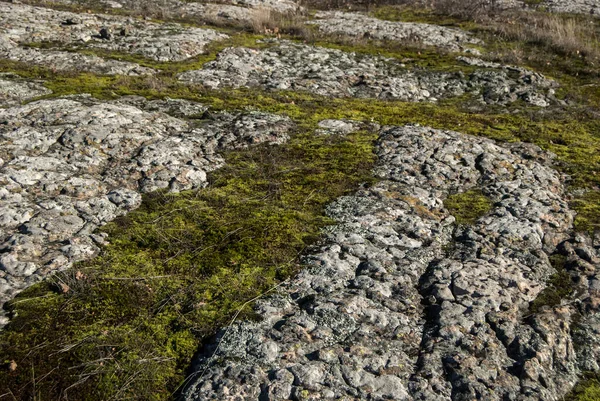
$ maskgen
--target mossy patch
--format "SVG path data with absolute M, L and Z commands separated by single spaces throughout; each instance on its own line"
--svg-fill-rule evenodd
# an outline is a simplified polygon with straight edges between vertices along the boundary
M 314 136 L 308 128 L 296 134 L 288 144 L 276 147 L 266 145 L 226 154 L 227 166 L 210 175 L 210 188 L 175 195 L 160 192 L 147 196 L 139 209 L 105 227 L 110 243 L 98 258 L 78 265 L 68 272 L 26 290 L 8 305 L 15 317 L 0 335 L 0 359 L 9 365 L 0 371 L 0 394 L 13 394 L 16 399 L 73 400 L 125 399 L 148 400 L 167 400 L 184 379 L 184 372 L 201 340 L 225 324 L 248 301 L 268 290 L 298 270 L 298 255 L 319 237 L 320 228 L 332 222 L 323 216 L 323 207 L 336 198 L 356 189 L 359 184 L 372 181 L 370 171 L 375 159 L 373 152 L 375 134 L 363 131 L 346 136 Z
M 458 224 L 474 224 L 478 219 L 486 214 L 491 210 L 492 204 L 489 198 L 483 194 L 480 190 L 475 189 L 465 192 L 451 195 L 446 198 L 444 202 L 445 208 L 455 217 Z
M 583 376 L 582 380 L 580 380 L 571 393 L 564 398 L 565 401 L 596 401 L 600 400 L 600 377 L 597 373 L 591 372 L 585 372 Z
M 577 213 L 574 223 L 575 228 L 579 231 L 586 232 L 591 234 L 595 231 L 600 230 L 600 192 L 596 191 L 591 191 L 577 198 L 571 203 L 571 206 Z
M 545 307 L 551 307 L 560 305 L 561 301 L 571 295 L 574 290 L 574 286 L 570 276 L 565 268 L 566 258 L 558 254 L 550 256 L 550 261 L 556 272 L 552 275 L 551 275 L 546 284 L 546 288 L 540 292 L 534 301 L 530 304 L 529 311 L 532 313 L 538 313 Z

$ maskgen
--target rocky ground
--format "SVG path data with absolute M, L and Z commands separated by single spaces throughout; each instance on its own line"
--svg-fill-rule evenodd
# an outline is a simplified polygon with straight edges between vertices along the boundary
M 166 359 L 135 354 L 136 367 L 151 361 L 178 363 L 158 399 L 167 399 L 176 388 L 181 400 L 564 400 L 585 377 L 600 373 L 600 231 L 594 201 L 577 210 L 572 199 L 597 193 L 597 131 L 592 131 L 597 102 L 570 94 L 573 88 L 597 86 L 593 61 L 585 78 L 561 71 L 514 64 L 490 56 L 479 30 L 419 22 L 382 20 L 362 12 L 316 11 L 290 0 L 247 0 L 210 3 L 120 0 L 91 4 L 84 1 L 0 1 L 0 306 L 0 338 L 0 363 L 0 398 L 37 399 L 36 378 L 30 379 L 26 361 L 12 355 L 14 343 L 36 323 L 20 324 L 18 304 L 37 299 L 17 297 L 64 271 L 82 281 L 85 264 L 102 257 L 114 239 L 101 227 L 130 215 L 155 193 L 201 194 L 216 181 L 210 175 L 232 164 L 250 169 L 267 162 L 269 153 L 286 146 L 317 159 L 336 157 L 317 147 L 339 142 L 371 148 L 377 160 L 364 173 L 371 179 L 327 204 L 320 240 L 302 247 L 297 275 L 278 276 L 279 285 L 248 299 L 255 315 L 223 324 L 249 305 L 232 303 L 218 328 L 185 331 L 174 323 L 165 324 L 175 333 L 165 343 Z M 88 387 L 117 350 L 131 345 L 111 344 L 110 358 L 99 352 L 93 361 L 63 362 L 66 372 L 93 365 L 99 368 L 66 385 L 56 383 L 41 399 L 97 399 L 151 399 L 126 386 L 136 374 L 118 366 L 126 384 L 122 388 Z M 42 328 L 30 353 L 51 345 L 58 355 L 75 349 L 86 341 L 108 335 L 95 320 L 82 329 L 83 337 L 54 340 Z M 284 198 L 282 187 L 303 184 L 311 169 L 290 178 L 293 165 L 276 174 L 266 167 L 250 178 L 268 189 L 266 197 Z M 182 318 L 210 302 L 223 302 L 217 289 L 195 305 L 178 305 L 176 292 L 152 306 L 152 318 L 158 321 L 170 303 Z M 192 258 L 210 248 L 216 260 L 228 255 L 219 277 L 248 274 L 234 266 L 241 262 L 218 246 L 192 250 L 185 269 L 198 269 Z M 596 14 L 597 0 L 562 2 L 548 0 L 536 5 L 553 12 Z M 283 15 L 294 16 L 293 32 L 306 30 L 324 39 L 316 42 L 273 26 Z M 188 333 L 200 347 L 194 358 L 176 353 Z M 319 196 L 326 181 L 322 174 L 303 201 L 303 207 Z M 144 291 L 153 292 L 151 281 L 172 276 L 117 277 L 146 284 Z M 66 284 L 39 298 L 72 297 L 73 290 Z M 577 212 L 593 223 L 582 229 L 577 223 Z M 175 207 L 172 226 L 186 225 Z M 239 189 L 248 183 L 236 176 L 228 179 Z M 580 130 L 565 131 L 569 117 L 574 120 Z M 581 169 L 589 181 L 575 188 Z M 256 202 L 253 193 L 232 203 Z M 82 386 L 81 395 L 67 397 L 68 390 Z M 210 272 L 185 278 L 211 280 Z M 304 135 L 320 142 L 291 142 Z M 244 228 L 227 232 L 218 245 Z M 50 376 L 54 370 L 38 373 L 38 381 Z M 297 213 L 297 226 L 309 218 Z M 455 115 L 440 124 L 438 115 Z M 572 64 L 583 63 L 578 51 Z M 310 235 L 291 231 L 295 239 Z M 217 192 L 223 204 L 232 200 Z M 167 262 L 183 253 L 183 245 Z M 360 135 L 371 135 L 363 145 Z
M 380 160 L 374 172 L 384 180 L 374 187 L 342 198 L 328 207 L 328 214 L 340 223 L 328 231 L 329 245 L 305 259 L 307 268 L 276 295 L 258 304 L 257 309 L 263 320 L 258 323 L 240 323 L 226 329 L 199 355 L 197 374 L 184 399 L 287 399 L 544 400 L 559 400 L 572 388 L 581 365 L 590 362 L 590 343 L 575 344 L 569 333 L 574 316 L 579 312 L 576 304 L 560 306 L 531 316 L 529 309 L 553 271 L 548 257 L 561 251 L 578 260 L 580 254 L 597 266 L 599 251 L 579 239 L 569 238 L 573 217 L 565 201 L 561 178 L 551 167 L 551 157 L 534 146 L 522 145 L 503 147 L 489 140 L 416 126 L 382 128 L 376 149 Z M 468 191 L 479 187 L 493 204 L 488 214 L 469 227 L 455 228 L 455 218 L 445 210 L 443 200 L 451 193 Z M 590 276 L 574 271 L 573 275 L 581 275 L 582 299 L 595 299 L 595 272 Z

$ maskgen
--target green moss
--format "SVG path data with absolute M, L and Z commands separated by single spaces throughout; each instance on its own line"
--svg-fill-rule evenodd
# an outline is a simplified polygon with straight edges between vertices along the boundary
M 489 198 L 484 195 L 480 190 L 472 190 L 465 192 L 448 196 L 444 202 L 445 208 L 455 217 L 458 224 L 473 224 L 481 217 L 490 211 L 492 204 Z
M 589 191 L 584 195 L 579 197 L 572 201 L 571 206 L 577 213 L 574 223 L 575 228 L 579 231 L 586 232 L 593 234 L 594 231 L 600 230 L 600 191 Z
M 0 361 L 16 361 L 16 370 L 0 369 L 0 394 L 14 394 L 16 399 L 77 400 L 119 399 L 164 400 L 181 384 L 190 361 L 201 340 L 225 324 L 248 301 L 270 289 L 297 270 L 298 255 L 317 239 L 321 228 L 331 222 L 323 216 L 323 206 L 337 197 L 356 189 L 359 183 L 372 181 L 370 170 L 375 158 L 372 152 L 375 134 L 359 132 L 343 138 L 338 136 L 314 136 L 307 126 L 282 147 L 261 146 L 226 154 L 227 165 L 210 176 L 211 188 L 174 195 L 160 192 L 147 196 L 139 209 L 105 227 L 110 243 L 99 257 L 49 281 L 33 286 L 14 300 L 9 307 L 15 316 L 0 336 Z
M 564 398 L 567 401 L 600 401 L 600 378 L 598 374 L 593 372 L 585 372 L 581 381 L 578 383 L 570 394 Z
M 560 305 L 561 301 L 568 298 L 572 293 L 574 289 L 574 286 L 570 276 L 565 268 L 566 258 L 561 255 L 556 254 L 549 257 L 552 265 L 556 271 L 548 280 L 546 288 L 540 292 L 534 301 L 530 304 L 529 311 L 532 313 L 538 313 L 545 307 L 551 307 Z

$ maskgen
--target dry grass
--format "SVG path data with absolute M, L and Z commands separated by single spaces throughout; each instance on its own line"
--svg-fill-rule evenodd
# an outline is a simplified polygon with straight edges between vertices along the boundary
M 594 60 L 600 58 L 600 49 L 596 24 L 584 18 L 578 18 L 529 12 L 525 12 L 503 21 L 497 21 L 492 26 L 495 32 L 507 40 L 525 42 L 549 49 L 557 53 L 567 55 L 579 55 Z
M 461 20 L 479 23 L 486 29 L 503 39 L 514 42 L 521 42 L 540 47 L 562 55 L 578 55 L 592 59 L 600 58 L 600 47 L 598 43 L 598 32 L 599 28 L 596 20 L 588 16 L 568 16 L 528 10 L 503 9 L 493 0 L 431 0 L 429 4 L 434 13 L 454 17 Z
M 308 40 L 314 36 L 314 32 L 311 27 L 306 25 L 306 16 L 300 13 L 282 13 L 267 9 L 256 9 L 253 13 L 253 18 L 249 25 L 253 33 L 277 35 L 285 34 L 303 38 Z

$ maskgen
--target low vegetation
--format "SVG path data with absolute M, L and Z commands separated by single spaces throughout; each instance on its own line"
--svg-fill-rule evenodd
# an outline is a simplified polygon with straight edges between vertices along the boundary
M 455 217 L 457 224 L 473 224 L 481 217 L 488 213 L 492 209 L 492 204 L 489 198 L 484 195 L 481 191 L 476 189 L 465 192 L 451 195 L 444 201 L 444 207 Z
M 567 299 L 573 292 L 575 288 L 570 276 L 565 267 L 567 257 L 557 254 L 550 256 L 550 260 L 552 265 L 556 271 L 549 279 L 547 283 L 547 287 L 539 293 L 535 300 L 530 305 L 529 311 L 533 314 L 541 311 L 546 307 L 551 307 L 560 305 L 562 300 Z

